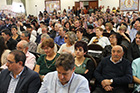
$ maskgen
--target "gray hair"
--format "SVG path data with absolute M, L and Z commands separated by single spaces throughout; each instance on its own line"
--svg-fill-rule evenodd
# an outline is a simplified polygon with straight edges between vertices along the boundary
M 76 38 L 76 37 L 75 33 L 71 31 L 69 31 L 64 34 L 67 35 L 68 35 L 69 41 L 72 46 L 75 42 Z
M 17 42 L 22 44 L 24 48 L 28 47 L 29 43 L 25 40 L 21 40 L 20 42 Z
M 73 69 L 75 64 L 75 60 L 72 54 L 70 53 L 64 53 L 60 54 L 60 55 L 57 59 L 55 64 L 56 68 L 60 67 L 61 65 L 63 67 L 65 71 L 72 70 Z
M 46 33 L 45 33 L 41 35 L 41 39 L 44 38 L 48 39 L 49 38 L 51 37 Z

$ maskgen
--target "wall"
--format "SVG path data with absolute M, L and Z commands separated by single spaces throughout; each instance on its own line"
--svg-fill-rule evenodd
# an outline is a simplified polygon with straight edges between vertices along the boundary
M 99 4 L 99 6 L 102 5 L 106 6 L 105 7 L 104 11 L 105 9 L 106 11 L 107 6 L 110 6 L 110 9 L 114 8 L 112 7 L 117 7 L 115 8 L 119 7 L 119 0 L 98 0 Z M 140 10 L 140 1 L 139 3 L 139 12 Z
M 65 8 L 67 11 L 68 7 L 69 5 L 72 10 L 72 6 L 74 6 L 75 2 L 75 0 L 61 0 L 61 10 L 62 12 Z
M 45 0 L 26 0 L 26 8 L 27 12 L 26 10 L 27 15 L 32 14 L 32 15 L 36 15 L 36 17 L 39 13 L 39 11 L 44 11 L 45 6 L 44 1 Z
M 46 0 L 26 0 L 26 3 L 27 15 L 31 14 L 36 15 L 38 15 L 39 12 L 37 11 L 44 11 L 45 6 L 44 1 Z M 72 6 L 74 6 L 74 2 L 78 0 L 61 0 L 61 8 L 62 12 L 63 10 L 68 8 L 69 5 L 72 9 Z M 37 7 L 34 6 L 37 5 Z

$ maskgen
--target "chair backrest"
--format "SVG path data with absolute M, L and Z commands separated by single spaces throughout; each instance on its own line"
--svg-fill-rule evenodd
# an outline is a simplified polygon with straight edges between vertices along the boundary
M 110 33 L 105 32 L 104 31 L 103 36 L 109 37 L 110 35 Z
M 37 60 L 40 56 L 41 54 L 35 52 L 29 51 L 31 53 L 36 57 L 36 62 Z
M 94 58 L 96 60 L 97 64 L 101 61 L 102 57 L 102 55 L 103 47 L 98 44 L 91 44 L 89 45 L 88 46 L 88 54 Z
M 84 55 L 84 56 L 91 59 L 94 63 L 95 68 L 96 70 L 97 64 L 97 63 L 95 59 L 91 56 L 87 54 Z
M 99 51 L 103 51 L 103 47 L 101 45 L 97 44 L 91 44 L 89 45 L 88 46 L 88 50 L 94 50 Z

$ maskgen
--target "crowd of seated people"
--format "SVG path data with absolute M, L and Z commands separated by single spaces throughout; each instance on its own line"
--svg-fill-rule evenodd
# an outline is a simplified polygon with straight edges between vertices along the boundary
M 10 61 L 7 66 L 7 56 L 10 51 L 17 50 L 21 51 L 25 54 L 26 60 L 23 66 L 30 68 L 32 70 L 36 71 L 39 76 L 43 79 L 45 75 L 53 71 L 57 70 L 55 66 L 56 61 L 60 54 L 67 53 L 72 54 L 75 59 L 75 73 L 80 74 L 84 76 L 90 81 L 93 76 L 97 81 L 96 92 L 95 93 L 99 91 L 104 93 L 106 91 L 113 91 L 113 88 L 117 90 L 121 86 L 125 85 L 125 89 L 127 89 L 126 85 L 132 82 L 132 77 L 135 83 L 135 92 L 139 91 L 138 86 L 140 83 L 140 77 L 137 72 L 139 63 L 140 51 L 140 12 L 132 12 L 132 15 L 128 12 L 125 14 L 115 7 L 111 10 L 108 5 L 106 12 L 102 11 L 102 9 L 98 8 L 92 9 L 91 6 L 89 10 L 85 8 L 82 9 L 78 8 L 76 10 L 72 9 L 65 10 L 61 13 L 60 11 L 54 10 L 51 14 L 46 11 L 42 12 L 40 10 L 38 17 L 32 15 L 16 17 L 8 17 L 4 12 L 0 13 L 0 65 L 2 69 L 6 69 L 8 65 L 8 71 L 10 66 L 9 64 L 14 63 Z M 89 58 L 83 57 L 88 51 L 87 47 L 92 44 L 96 44 L 100 45 L 103 49 L 101 56 L 102 56 L 96 70 L 94 65 Z M 121 75 L 122 77 L 122 72 L 125 74 L 124 77 L 126 77 L 126 81 L 121 82 L 123 78 L 118 79 L 115 75 L 117 76 Z M 113 67 L 122 71 L 118 72 L 114 70 L 107 69 L 108 66 Z M 36 53 L 40 54 L 39 58 L 36 59 L 34 55 Z M 124 69 L 129 69 L 128 75 Z M 103 75 L 108 72 L 108 76 Z M 123 93 L 128 93 L 122 89 Z M 104 62 L 104 61 L 108 61 L 108 64 Z M 101 69 L 105 69 L 104 73 Z M 124 61 L 129 63 L 124 64 Z M 131 69 L 130 64 L 133 64 Z M 121 67 L 125 66 L 123 69 Z M 19 70 L 21 71 L 25 69 Z

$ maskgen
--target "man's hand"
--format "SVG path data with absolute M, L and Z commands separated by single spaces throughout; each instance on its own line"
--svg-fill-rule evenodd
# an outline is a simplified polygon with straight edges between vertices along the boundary
M 113 87 L 109 86 L 106 86 L 104 87 L 105 91 L 112 91 Z
M 101 83 L 102 87 L 104 88 L 106 86 L 110 86 L 112 84 L 111 80 L 107 79 L 104 79 Z

